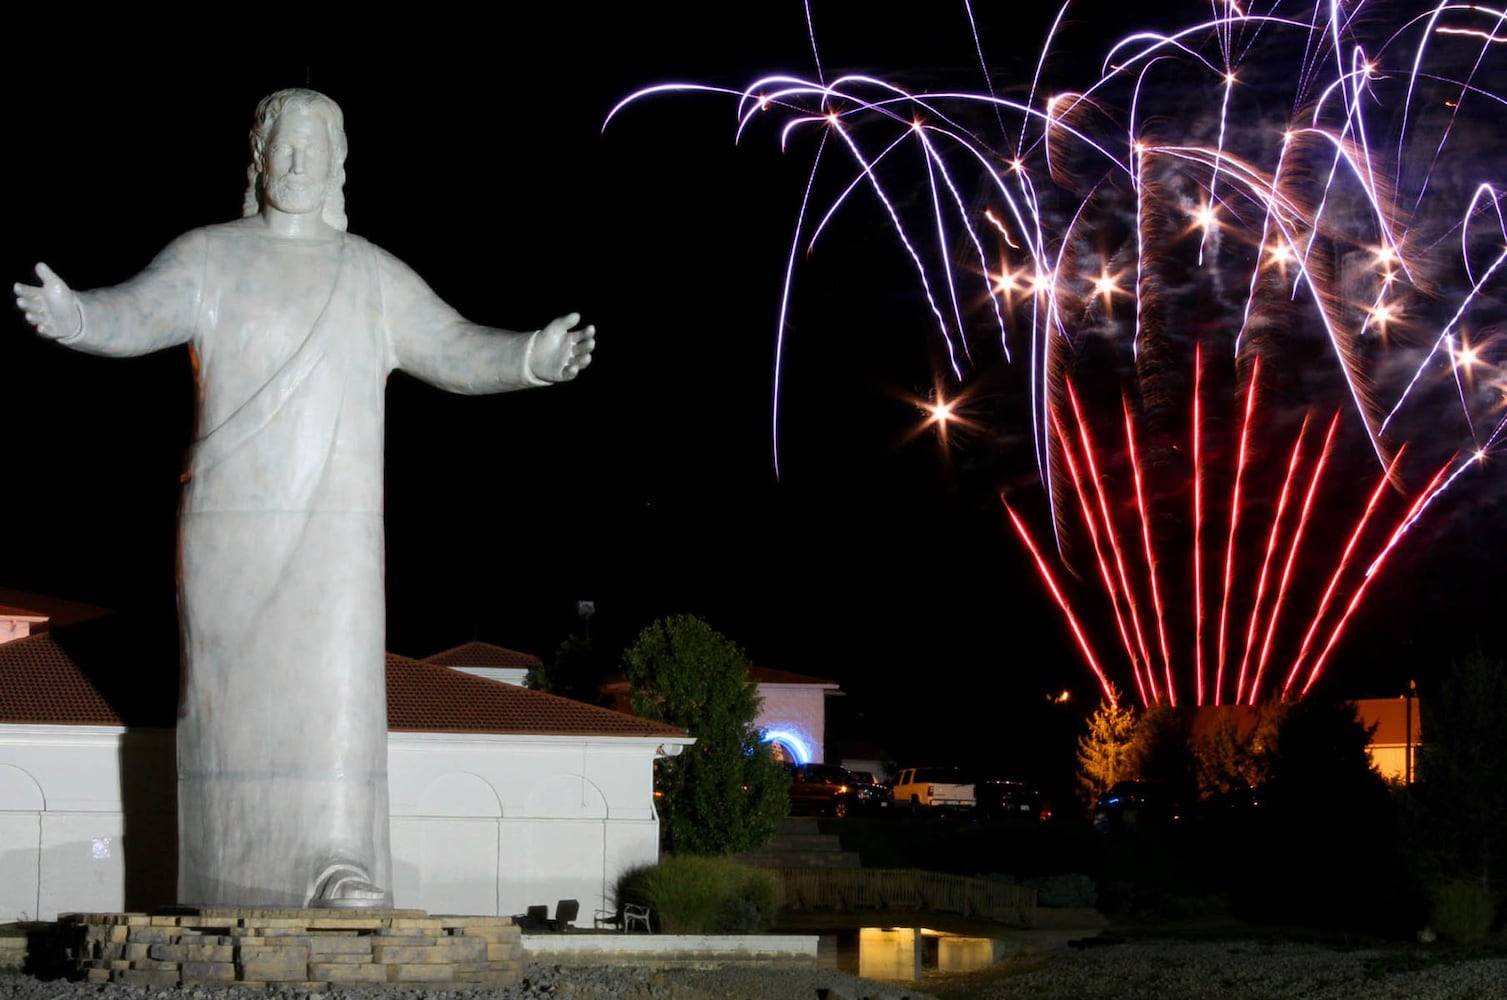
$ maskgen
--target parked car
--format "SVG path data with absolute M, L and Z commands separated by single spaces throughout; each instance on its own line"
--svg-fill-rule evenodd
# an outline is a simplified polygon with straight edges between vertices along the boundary
M 985 779 L 977 782 L 975 786 L 976 809 L 981 817 L 992 819 L 1017 820 L 1038 820 L 1048 818 L 1050 814 L 1044 807 L 1041 793 L 1033 786 L 1022 781 L 1005 779 Z
M 855 777 L 846 769 L 836 764 L 789 764 L 790 782 L 789 792 L 792 814 L 844 817 L 863 807 Z
M 870 813 L 881 812 L 888 812 L 893 804 L 893 794 L 890 786 L 879 781 L 870 771 L 849 771 L 854 780 L 856 804 L 861 811 Z
M 1094 829 L 1104 833 L 1121 832 L 1142 832 L 1165 828 L 1182 820 L 1185 813 L 1185 806 L 1166 783 L 1152 780 L 1131 780 L 1116 783 L 1096 801 L 1092 819 Z
M 960 768 L 945 766 L 921 766 L 900 769 L 892 785 L 893 800 L 897 808 L 908 808 L 913 812 L 928 810 L 939 812 L 958 812 L 973 811 L 975 804 L 974 779 Z

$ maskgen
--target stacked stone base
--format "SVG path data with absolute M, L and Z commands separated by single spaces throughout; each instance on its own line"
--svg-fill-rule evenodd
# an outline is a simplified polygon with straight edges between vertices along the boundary
M 57 925 L 77 976 L 88 981 L 162 987 L 195 986 L 292 987 L 313 992 L 355 985 L 378 985 L 468 988 L 512 986 L 522 979 L 524 960 L 520 931 L 510 917 L 466 916 L 431 916 L 421 910 L 375 910 L 184 908 L 153 913 L 64 914 Z

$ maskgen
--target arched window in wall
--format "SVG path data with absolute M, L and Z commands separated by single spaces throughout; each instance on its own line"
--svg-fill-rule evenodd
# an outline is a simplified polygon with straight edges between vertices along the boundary
M 811 742 L 809 738 L 792 728 L 771 728 L 763 731 L 763 742 L 770 745 L 772 754 L 779 761 L 796 764 L 804 764 L 812 762 Z

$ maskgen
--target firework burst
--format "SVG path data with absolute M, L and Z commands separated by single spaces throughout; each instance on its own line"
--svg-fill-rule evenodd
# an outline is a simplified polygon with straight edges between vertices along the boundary
M 780 341 L 797 258 L 860 193 L 883 213 L 911 265 L 957 381 L 964 381 L 985 337 L 1027 374 L 1028 414 L 1046 504 L 1035 528 L 1023 499 L 1004 497 L 1008 514 L 1107 697 L 1114 698 L 1114 662 L 1125 665 L 1141 702 L 1227 703 L 1303 695 L 1317 679 L 1377 573 L 1416 522 L 1504 443 L 1506 235 L 1499 172 L 1507 150 L 1498 125 L 1507 104 L 1495 89 L 1507 59 L 1507 12 L 1449 2 L 1414 10 L 1364 3 L 1246 8 L 1227 2 L 1204 7 L 1198 21 L 1125 33 L 1089 64 L 1062 8 L 1027 79 L 997 82 L 983 55 L 972 72 L 986 87 L 915 91 L 874 75 L 767 76 L 738 91 L 671 82 L 629 94 L 607 118 L 651 96 L 704 90 L 734 99 L 739 139 L 771 118 L 784 149 L 812 153 L 781 298 Z M 978 52 L 986 40 L 969 13 Z M 1081 78 L 1054 78 L 1059 65 Z

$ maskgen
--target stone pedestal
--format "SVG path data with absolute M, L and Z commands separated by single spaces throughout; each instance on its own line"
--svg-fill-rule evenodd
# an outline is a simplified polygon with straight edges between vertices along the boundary
M 421 910 L 248 909 L 217 907 L 175 907 L 152 913 L 76 913 L 60 915 L 58 929 L 66 955 L 80 977 L 90 981 L 163 987 L 232 985 L 257 987 L 276 986 L 318 991 L 354 984 L 460 988 L 508 987 L 521 981 L 524 962 L 520 931 L 510 916 L 432 916 Z

